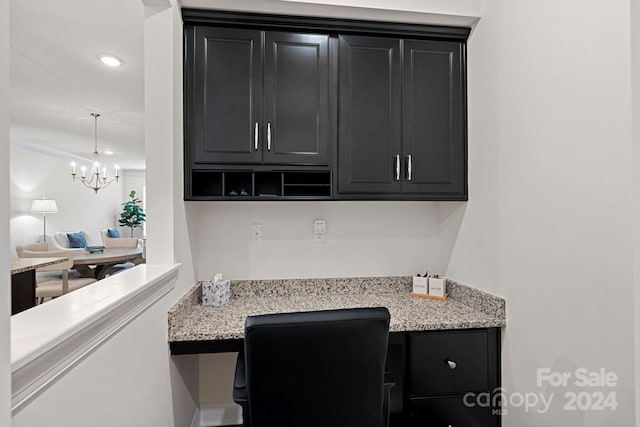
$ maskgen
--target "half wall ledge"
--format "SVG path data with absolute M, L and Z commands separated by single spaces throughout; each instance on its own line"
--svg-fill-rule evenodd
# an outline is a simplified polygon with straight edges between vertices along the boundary
M 70 369 L 98 348 L 106 341 L 174 288 L 177 280 L 180 264 L 164 265 L 142 264 L 46 303 L 12 316 L 11 327 L 12 415 Z

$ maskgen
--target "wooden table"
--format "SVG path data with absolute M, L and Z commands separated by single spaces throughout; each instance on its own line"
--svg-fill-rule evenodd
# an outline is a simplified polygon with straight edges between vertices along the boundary
M 73 268 L 80 272 L 84 277 L 94 277 L 98 280 L 102 279 L 108 274 L 112 273 L 115 265 L 131 261 L 138 261 L 142 259 L 142 247 L 134 248 L 107 248 L 102 252 L 89 253 L 85 251 L 74 253 L 74 264 Z M 95 266 L 93 269 L 89 266 Z
M 12 285 L 12 315 L 33 307 L 36 305 L 36 282 L 35 273 L 37 268 L 58 264 L 69 260 L 65 257 L 54 257 L 50 258 L 19 258 L 10 260 L 11 265 Z

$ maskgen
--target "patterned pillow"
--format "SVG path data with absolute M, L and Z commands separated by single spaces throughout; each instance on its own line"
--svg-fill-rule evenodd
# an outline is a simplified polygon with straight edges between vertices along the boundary
M 108 229 L 107 230 L 107 234 L 109 238 L 121 238 L 120 231 L 114 228 L 110 228 Z
M 69 242 L 71 248 L 85 248 L 87 245 L 86 239 L 83 232 L 81 230 L 80 232 L 72 233 L 67 233 L 67 235 Z

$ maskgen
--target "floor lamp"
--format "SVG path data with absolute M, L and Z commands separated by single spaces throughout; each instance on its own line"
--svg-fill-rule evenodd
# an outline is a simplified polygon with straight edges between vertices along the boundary
M 57 205 L 55 200 L 49 200 L 45 198 L 33 200 L 31 211 L 33 213 L 41 213 L 43 216 L 44 229 L 43 232 L 43 241 L 46 242 L 46 214 L 54 213 L 58 213 Z

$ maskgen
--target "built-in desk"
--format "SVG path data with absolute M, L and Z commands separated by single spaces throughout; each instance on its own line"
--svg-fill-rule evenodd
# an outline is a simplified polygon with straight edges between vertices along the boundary
M 453 281 L 448 281 L 449 298 L 444 302 L 410 297 L 411 277 L 378 278 L 299 279 L 291 280 L 233 281 L 231 302 L 222 307 L 206 307 L 201 304 L 201 284 L 194 286 L 169 312 L 169 345 L 173 355 L 242 351 L 244 324 L 247 315 L 380 306 L 388 307 L 391 315 L 387 366 L 396 379 L 396 385 L 392 391 L 392 425 L 429 425 L 500 426 L 499 407 L 469 406 L 463 399 L 466 393 L 492 392 L 500 386 L 500 329 L 505 326 L 505 300 Z

